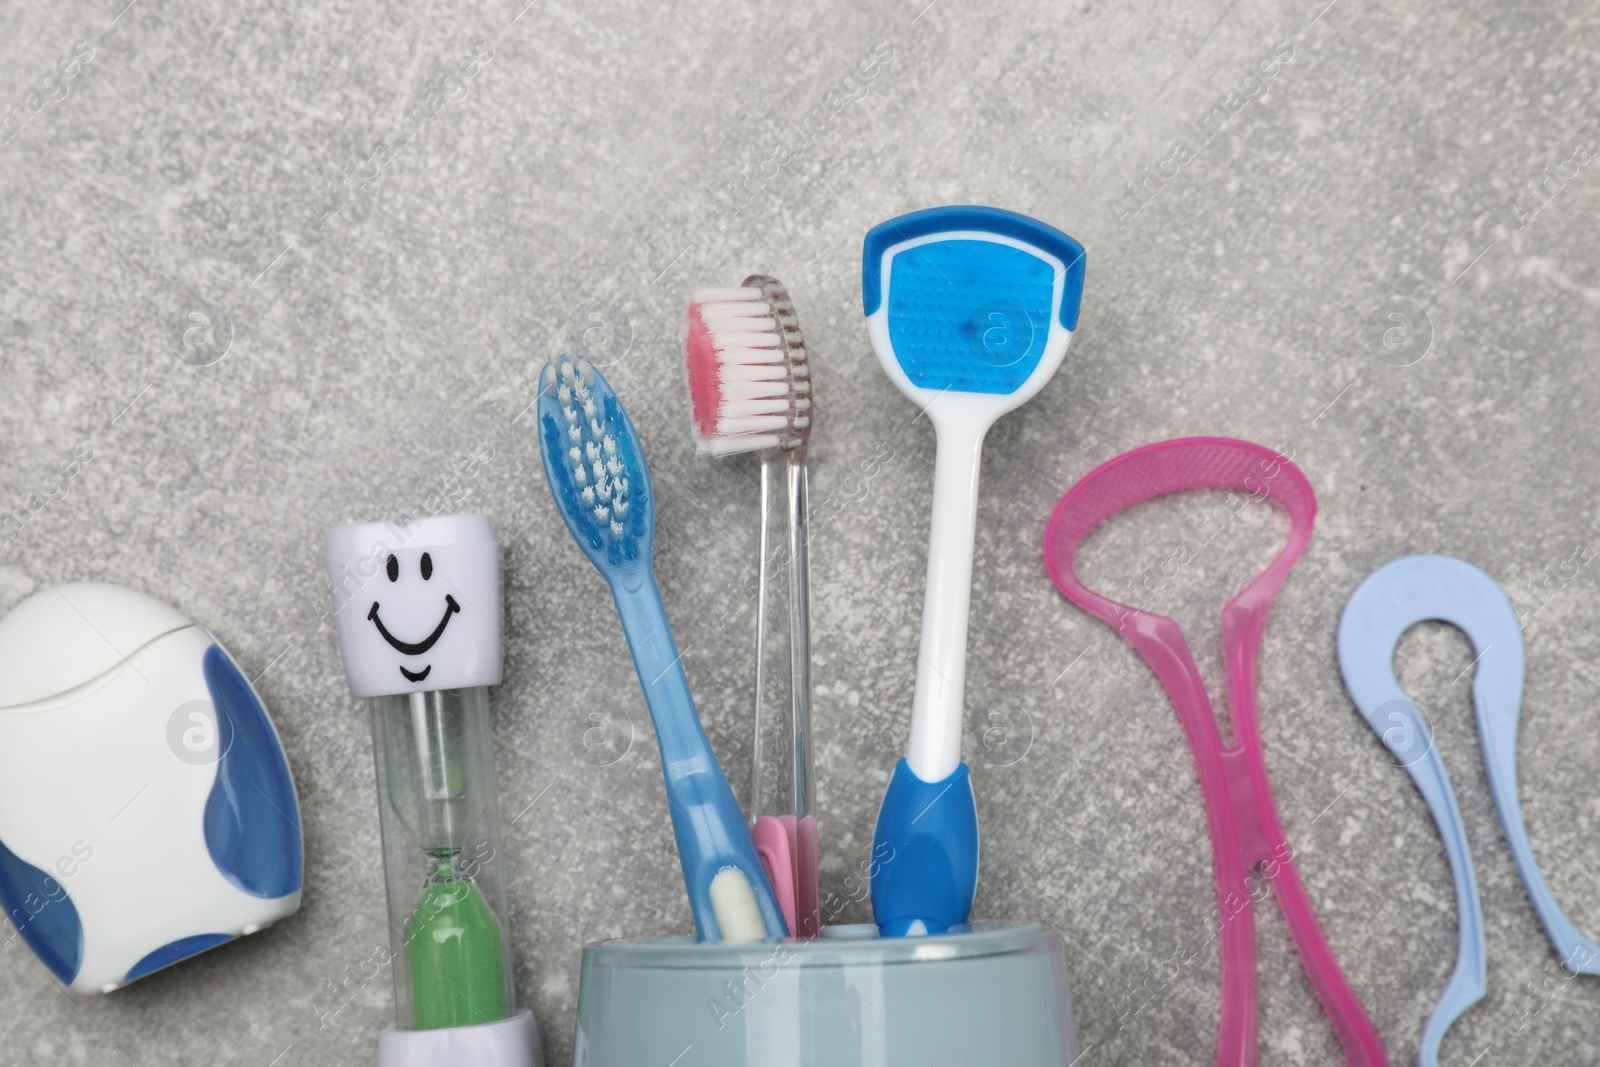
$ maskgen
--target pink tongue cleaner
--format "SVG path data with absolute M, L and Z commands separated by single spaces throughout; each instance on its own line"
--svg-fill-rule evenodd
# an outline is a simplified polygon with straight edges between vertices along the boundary
M 696 303 L 690 305 L 688 315 L 688 334 L 685 346 L 687 376 L 695 425 L 703 438 L 713 437 L 722 401 L 719 382 L 719 350 L 702 316 L 702 306 Z
M 1064 597 L 1112 626 L 1139 651 L 1166 690 L 1187 735 L 1197 769 L 1211 833 L 1216 894 L 1221 922 L 1219 932 L 1222 989 L 1216 1064 L 1252 1067 L 1258 1062 L 1259 1000 L 1252 872 L 1262 864 L 1311 983 L 1352 1067 L 1389 1064 L 1380 1038 L 1327 943 L 1295 866 L 1292 845 L 1282 826 L 1271 791 L 1258 725 L 1257 667 L 1262 639 L 1276 594 L 1309 541 L 1316 511 L 1315 493 L 1302 472 L 1287 458 L 1258 444 L 1223 438 L 1189 438 L 1148 445 L 1117 457 L 1088 474 L 1064 495 L 1046 527 L 1045 566 Z M 1104 597 L 1086 587 L 1073 568 L 1078 547 L 1096 526 L 1121 510 L 1165 494 L 1198 488 L 1226 488 L 1245 501 L 1273 500 L 1290 517 L 1290 540 L 1270 565 L 1222 608 L 1220 618 L 1233 746 L 1226 749 L 1188 642 L 1175 620 Z

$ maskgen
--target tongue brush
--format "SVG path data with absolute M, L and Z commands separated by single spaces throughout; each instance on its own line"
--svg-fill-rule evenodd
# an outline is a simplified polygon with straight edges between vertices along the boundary
M 1084 249 L 1072 237 L 1025 216 L 988 207 L 958 206 L 919 211 L 890 220 L 868 231 L 863 251 L 863 303 L 870 338 L 885 373 L 903 393 L 925 411 L 936 430 L 937 446 L 927 583 L 909 744 L 889 783 L 875 830 L 873 857 L 885 856 L 871 885 L 874 916 L 884 936 L 937 934 L 968 921 L 976 888 L 978 865 L 977 815 L 968 768 L 961 760 L 965 664 L 981 446 L 991 424 L 1038 393 L 1061 363 L 1077 322 L 1084 275 Z
M 564 355 L 541 370 L 537 400 L 538 434 L 547 482 L 561 517 L 578 545 L 610 587 L 657 736 L 674 834 L 699 940 L 753 941 L 787 936 L 788 931 L 735 798 L 698 718 L 653 572 L 655 501 L 639 438 L 625 410 L 605 379 L 585 359 L 572 363 Z

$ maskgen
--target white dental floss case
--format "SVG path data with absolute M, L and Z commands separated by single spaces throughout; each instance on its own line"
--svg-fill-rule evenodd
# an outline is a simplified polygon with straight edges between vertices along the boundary
M 251 685 L 213 635 L 175 609 L 142 593 L 100 582 L 53 586 L 25 600 L 0 621 L 0 904 L 14 929 L 61 982 L 77 993 L 107 992 L 226 941 L 258 931 L 298 910 L 304 868 L 299 810 L 290 770 L 274 726 Z

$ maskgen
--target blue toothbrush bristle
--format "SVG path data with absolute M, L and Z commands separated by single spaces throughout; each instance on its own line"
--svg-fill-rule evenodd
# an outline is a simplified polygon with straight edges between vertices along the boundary
M 570 360 L 564 355 L 550 362 L 540 383 L 547 402 L 541 404 L 541 439 L 557 500 L 573 533 L 586 547 L 614 563 L 639 557 L 641 539 L 647 532 L 642 496 L 649 483 L 636 459 L 638 452 L 632 429 L 614 392 L 586 359 Z

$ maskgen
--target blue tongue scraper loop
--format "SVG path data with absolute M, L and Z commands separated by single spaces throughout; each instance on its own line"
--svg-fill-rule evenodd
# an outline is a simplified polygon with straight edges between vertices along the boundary
M 1561 910 L 1538 869 L 1520 811 L 1515 768 L 1517 732 L 1524 679 L 1525 655 L 1518 616 L 1506 595 L 1489 575 L 1463 560 L 1441 555 L 1415 555 L 1391 561 L 1367 577 L 1352 595 L 1342 615 L 1338 637 L 1339 662 L 1345 683 L 1360 712 L 1411 776 L 1435 817 L 1450 861 L 1459 908 L 1459 951 L 1455 971 L 1424 1031 L 1418 1062 L 1428 1067 L 1436 1064 L 1441 1040 L 1453 1021 L 1486 993 L 1486 955 L 1483 913 L 1461 813 L 1442 761 L 1424 718 L 1396 681 L 1392 667 L 1395 643 L 1416 622 L 1438 619 L 1466 633 L 1477 657 L 1472 691 L 1487 779 L 1500 821 L 1528 895 L 1565 968 L 1576 973 L 1600 974 L 1600 947 L 1582 936 Z

